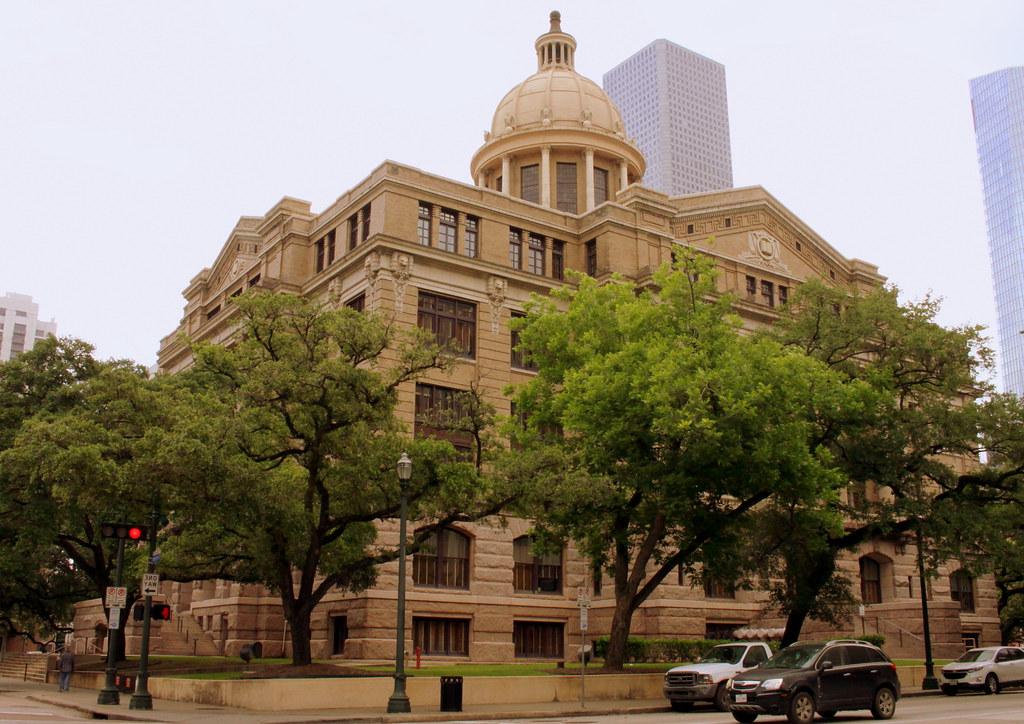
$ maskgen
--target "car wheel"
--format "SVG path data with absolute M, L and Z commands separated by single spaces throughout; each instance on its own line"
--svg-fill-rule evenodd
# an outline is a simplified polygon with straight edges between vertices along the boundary
M 948 696 L 956 696 L 958 692 L 957 686 L 946 685 L 942 685 L 941 688 L 942 693 Z
M 690 712 L 693 708 L 693 702 L 685 701 L 671 701 L 671 707 L 674 711 L 679 712 Z
M 990 673 L 985 680 L 985 694 L 1000 694 L 1000 684 L 998 678 L 995 674 Z
M 820 717 L 824 720 L 828 721 L 834 719 L 837 713 L 837 710 L 829 710 L 827 711 L 819 711 L 818 713 Z
M 724 681 L 717 688 L 713 702 L 716 709 L 722 712 L 728 712 L 730 709 L 730 697 Z
M 754 712 L 742 711 L 733 711 L 732 713 L 735 720 L 743 724 L 749 724 L 753 722 L 757 719 L 758 714 Z
M 814 700 L 810 693 L 802 691 L 796 694 L 791 700 L 787 716 L 789 722 L 796 724 L 808 724 L 813 721 L 815 710 L 815 705 Z
M 896 697 L 893 690 L 887 686 L 883 686 L 876 691 L 871 709 L 872 716 L 876 719 L 889 719 L 893 717 L 896 709 Z

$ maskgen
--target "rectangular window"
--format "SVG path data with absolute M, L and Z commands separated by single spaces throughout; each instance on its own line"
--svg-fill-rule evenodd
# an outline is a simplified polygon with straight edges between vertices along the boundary
M 598 261 L 597 256 L 597 245 L 596 238 L 587 242 L 585 247 L 586 253 L 586 273 L 593 278 L 597 276 Z
M 575 163 L 557 163 L 556 167 L 557 205 L 558 210 L 577 214 L 577 176 Z
M 692 224 L 688 224 L 687 227 L 687 234 L 693 234 L 694 232 L 694 225 Z
M 424 246 L 431 246 L 431 205 L 421 202 L 418 209 L 417 230 L 419 243 Z
M 545 273 L 545 242 L 543 237 L 530 232 L 529 237 L 528 247 L 527 270 L 531 273 L 543 276 Z
M 730 623 L 723 623 L 707 622 L 705 626 L 705 639 L 714 641 L 717 640 L 734 640 L 734 633 L 736 629 L 742 626 L 742 624 Z
M 522 233 L 519 229 L 510 228 L 509 233 L 509 262 L 513 269 L 522 269 Z
M 362 293 L 345 302 L 345 306 L 359 312 L 363 312 L 365 307 L 365 294 Z
M 327 233 L 327 264 L 330 265 L 336 259 L 336 230 L 333 229 Z
M 216 305 L 211 309 L 207 312 L 206 316 L 207 320 L 214 318 L 220 311 L 220 305 Z M 14 336 L 17 337 L 20 327 L 22 336 L 24 333 L 24 325 L 15 325 L 15 329 Z
M 358 243 L 358 222 L 357 215 L 354 215 L 350 217 L 348 221 L 349 237 L 349 252 L 355 249 Z
M 520 341 L 518 329 L 512 328 L 510 335 L 510 342 L 511 352 L 510 363 L 512 367 L 520 369 L 532 370 L 536 370 L 537 366 L 531 361 L 525 353 L 518 349 Z M 525 314 L 514 310 L 511 314 L 511 319 L 515 320 L 525 318 Z
M 779 304 L 785 306 L 788 302 L 788 287 L 780 285 L 778 288 L 778 296 Z
M 439 215 L 439 227 L 438 244 L 439 248 L 445 251 L 454 253 L 456 249 L 457 219 L 457 212 L 449 209 L 441 208 Z
M 757 283 L 755 277 L 747 275 L 745 278 L 746 288 L 746 293 L 748 301 L 754 301 L 757 289 Z
M 422 383 L 417 383 L 416 388 L 415 417 L 415 437 L 449 440 L 458 451 L 471 452 L 474 438 L 469 432 L 460 429 L 465 413 L 461 400 L 462 390 Z
M 316 243 L 316 262 L 315 269 L 317 273 L 324 269 L 325 255 L 325 239 L 321 238 Z
M 595 205 L 598 205 L 608 200 L 608 171 L 604 169 L 594 168 L 594 187 Z
M 348 637 L 347 616 L 331 616 L 330 620 L 331 636 L 332 641 L 331 650 L 332 655 L 340 655 L 344 653 L 345 643 Z
M 467 215 L 465 218 L 464 229 L 464 245 L 463 252 L 465 256 L 475 258 L 478 253 L 477 246 L 478 238 L 479 218 Z
M 421 291 L 419 295 L 418 316 L 418 323 L 420 327 L 431 332 L 439 344 L 444 345 L 451 343 L 459 350 L 460 355 L 471 358 L 475 356 L 475 338 L 476 304 Z
M 603 571 L 600 564 L 594 564 L 592 571 L 592 590 L 594 596 L 600 596 L 602 593 L 603 575 Z
M 515 621 L 513 634 L 515 653 L 516 658 L 537 658 L 560 659 L 564 657 L 564 623 L 559 623 L 524 621 Z
M 259 284 L 261 278 L 261 274 L 257 274 L 248 281 L 248 287 L 253 287 Z
M 763 280 L 761 282 L 761 292 L 762 302 L 769 307 L 774 307 L 775 303 L 774 294 L 774 286 L 772 282 Z
M 362 227 L 361 232 L 361 241 L 365 241 L 368 239 L 370 232 L 371 208 L 371 204 L 365 204 L 360 211 L 361 223 Z
M 706 578 L 704 582 L 704 590 L 706 598 L 730 599 L 735 599 L 735 589 L 733 585 L 716 579 L 708 579 Z
M 535 203 L 539 203 L 540 199 L 539 186 L 539 165 L 522 166 L 521 173 L 521 197 L 523 200 Z
M 429 655 L 452 656 L 468 656 L 469 620 L 465 619 L 449 619 L 413 617 L 413 638 L 414 648 L 418 648 L 423 654 Z
M 730 217 L 726 217 L 725 220 L 725 227 L 730 229 L 731 225 L 731 221 L 732 221 Z
M 552 240 L 552 278 L 559 280 L 564 280 L 564 242 L 559 240 Z

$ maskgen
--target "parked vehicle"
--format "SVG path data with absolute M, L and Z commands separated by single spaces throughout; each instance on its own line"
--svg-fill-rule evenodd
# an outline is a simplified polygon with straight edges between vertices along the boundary
M 970 649 L 955 661 L 942 667 L 940 686 L 943 693 L 952 696 L 963 690 L 980 690 L 988 694 L 998 694 L 1004 686 L 1024 684 L 1024 649 L 1017 647 L 996 646 Z
M 664 693 L 675 711 L 688 711 L 696 701 L 711 701 L 721 711 L 729 711 L 729 700 L 726 682 L 737 674 L 757 666 L 771 657 L 771 650 L 767 644 L 759 642 L 718 645 L 708 650 L 698 662 L 675 667 L 666 673 L 664 683 Z
M 875 719 L 890 719 L 894 714 L 901 690 L 895 666 L 881 650 L 867 642 L 855 640 L 833 640 L 816 643 L 796 643 L 780 651 L 765 663 L 730 680 L 728 687 L 730 695 L 730 709 L 737 722 L 753 723 L 760 714 L 785 715 L 791 723 L 806 724 L 811 723 L 816 712 L 824 719 L 832 718 L 839 710 L 870 709 Z

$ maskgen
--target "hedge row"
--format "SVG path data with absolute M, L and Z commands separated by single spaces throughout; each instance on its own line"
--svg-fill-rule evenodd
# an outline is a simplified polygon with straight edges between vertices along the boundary
M 700 639 L 695 640 L 681 639 L 664 639 L 631 637 L 627 640 L 625 656 L 627 662 L 634 663 L 675 662 L 695 661 L 705 654 L 712 647 L 725 643 L 736 643 L 732 641 Z M 606 658 L 609 637 L 605 636 L 594 640 L 594 655 L 599 658 Z M 881 647 L 885 644 L 885 636 L 877 634 L 860 635 L 859 639 Z M 778 649 L 778 641 L 767 642 L 773 651 Z

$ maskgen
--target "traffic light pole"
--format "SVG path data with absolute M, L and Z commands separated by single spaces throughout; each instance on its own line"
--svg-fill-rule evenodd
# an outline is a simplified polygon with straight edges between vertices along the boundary
M 142 639 L 136 688 L 129 702 L 129 709 L 152 710 L 152 698 L 148 690 L 148 666 L 151 620 L 151 613 L 152 595 L 145 595 Z M 155 566 L 156 533 L 159 522 L 159 512 L 155 507 L 151 514 L 151 523 L 149 541 L 149 557 L 147 569 L 147 573 L 153 573 Z
M 107 645 L 108 649 L 104 688 L 99 692 L 97 703 L 101 705 L 116 705 L 120 703 L 119 693 L 115 683 L 116 671 L 118 656 L 118 637 L 114 635 L 115 629 L 110 627 L 108 618 Z M 123 568 L 123 558 L 125 542 L 124 538 L 118 538 L 115 585 L 121 588 Z M 120 611 L 117 616 L 120 620 Z

